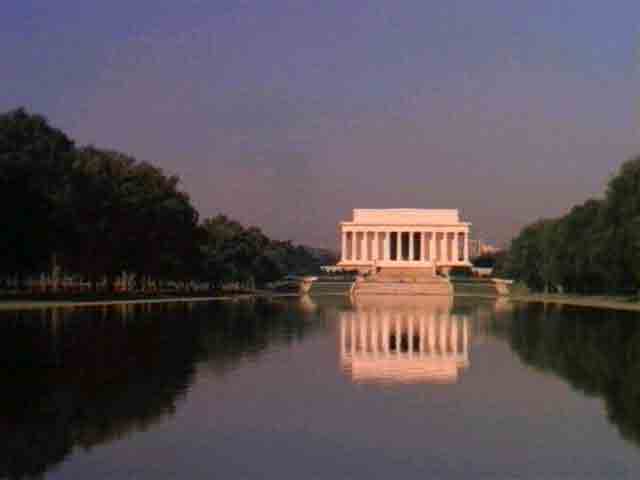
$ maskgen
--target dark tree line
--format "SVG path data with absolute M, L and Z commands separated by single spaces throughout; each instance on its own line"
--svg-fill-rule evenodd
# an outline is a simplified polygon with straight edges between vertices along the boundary
M 253 281 L 259 285 L 279 278 L 288 273 L 297 274 L 318 273 L 321 264 L 335 262 L 330 252 L 294 245 L 288 241 L 270 240 L 259 228 L 253 227 L 247 228 L 223 215 L 218 215 L 203 222 L 200 229 L 202 241 L 200 250 L 202 254 L 204 280 L 217 286 L 228 281 L 246 282 Z
M 540 220 L 525 227 L 512 242 L 507 256 L 500 266 L 501 272 L 526 283 L 531 289 L 539 291 L 559 291 L 579 293 L 622 293 L 637 290 L 640 279 L 640 156 L 624 163 L 617 174 L 609 182 L 603 199 L 589 199 L 583 204 L 575 207 L 566 215 L 560 218 Z
M 61 131 L 53 127 L 41 116 L 19 109 L 0 115 L 0 207 L 4 224 L 0 232 L 0 277 L 17 276 L 21 279 L 52 270 L 54 265 L 64 273 L 79 275 L 93 284 L 103 278 L 112 286 L 115 277 L 123 271 L 156 281 L 205 281 L 218 286 L 224 283 L 251 280 L 258 284 L 277 279 L 287 273 L 312 273 L 326 259 L 315 250 L 269 239 L 256 227 L 247 228 L 223 216 L 199 222 L 198 214 L 186 193 L 181 190 L 178 177 L 165 174 L 161 169 L 122 153 L 93 147 L 78 147 Z

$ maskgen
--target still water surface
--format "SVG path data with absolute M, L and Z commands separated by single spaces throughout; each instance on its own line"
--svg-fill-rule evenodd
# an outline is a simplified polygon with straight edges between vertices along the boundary
M 485 478 L 636 478 L 640 472 L 640 315 L 602 310 L 524 305 L 466 299 L 364 299 L 354 304 L 339 296 L 296 300 L 64 309 L 0 313 L 0 478 L 107 479 L 217 478 L 230 479 Z

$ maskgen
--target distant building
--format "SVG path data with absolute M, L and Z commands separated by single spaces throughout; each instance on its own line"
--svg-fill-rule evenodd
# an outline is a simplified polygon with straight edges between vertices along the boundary
M 475 239 L 470 239 L 469 242 L 469 255 L 470 259 L 473 259 L 479 256 L 480 256 L 481 244 L 481 240 Z
M 473 275 L 477 277 L 491 277 L 493 273 L 493 268 L 489 267 L 477 267 L 473 266 L 471 270 Z
M 495 254 L 501 251 L 501 249 L 492 245 L 485 243 L 479 239 L 469 239 L 469 258 L 473 259 L 485 255 L 490 255 Z
M 324 265 L 320 267 L 320 270 L 326 273 L 339 273 L 345 271 L 343 267 L 335 265 Z

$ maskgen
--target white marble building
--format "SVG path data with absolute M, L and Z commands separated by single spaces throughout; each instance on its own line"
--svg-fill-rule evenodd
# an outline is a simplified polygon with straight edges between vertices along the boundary
M 446 269 L 457 266 L 470 266 L 469 257 L 469 235 L 470 223 L 461 221 L 458 210 L 454 209 L 354 209 L 352 221 L 344 221 L 339 224 L 341 239 L 341 259 L 338 265 L 346 269 L 366 270 L 375 267 L 400 267 L 438 269 Z

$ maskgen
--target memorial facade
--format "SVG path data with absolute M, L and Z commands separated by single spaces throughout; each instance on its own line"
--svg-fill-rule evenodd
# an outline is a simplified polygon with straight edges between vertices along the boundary
M 461 221 L 459 211 L 455 209 L 354 209 L 352 221 L 344 221 L 339 224 L 341 239 L 341 261 L 337 264 L 345 269 L 370 270 L 376 267 L 395 267 L 432 269 L 433 271 L 446 270 L 458 266 L 470 266 L 469 257 L 469 237 L 470 223 Z

